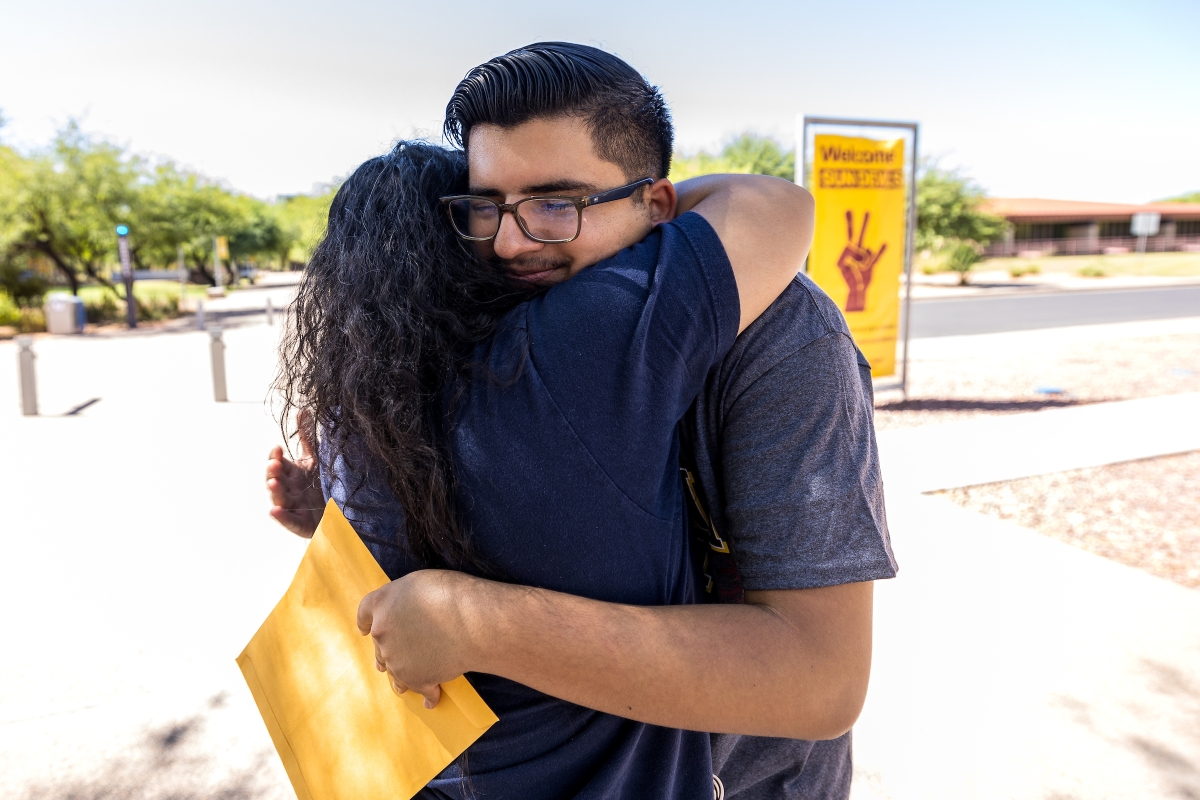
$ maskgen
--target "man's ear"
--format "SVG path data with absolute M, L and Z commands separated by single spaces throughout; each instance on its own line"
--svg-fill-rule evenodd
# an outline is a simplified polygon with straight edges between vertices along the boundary
M 675 188 L 670 180 L 663 178 L 657 180 L 645 189 L 645 201 L 649 208 L 651 223 L 656 225 L 672 221 L 676 216 L 678 199 Z

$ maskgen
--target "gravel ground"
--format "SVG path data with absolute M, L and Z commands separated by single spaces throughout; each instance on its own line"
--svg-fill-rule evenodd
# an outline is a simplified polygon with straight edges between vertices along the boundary
M 1062 541 L 1193 588 L 1200 588 L 1200 451 L 1189 453 L 938 492 L 957 504 L 995 518 L 1010 520 Z
M 875 403 L 877 429 L 918 426 L 972 417 L 1200 391 L 1200 319 L 1106 325 L 912 341 L 908 400 L 902 400 L 897 392 L 880 393 Z M 942 493 L 960 505 L 994 517 L 1013 520 L 1042 533 L 1190 587 L 1200 588 L 1200 453 L 1185 454 L 952 490 Z
M 1046 408 L 1200 391 L 1200 325 L 1196 319 L 1158 323 L 1131 323 L 965 337 L 948 337 L 912 341 L 908 401 L 895 392 L 880 393 L 876 401 L 876 428 L 881 429 L 915 426 L 981 415 L 1034 411 Z

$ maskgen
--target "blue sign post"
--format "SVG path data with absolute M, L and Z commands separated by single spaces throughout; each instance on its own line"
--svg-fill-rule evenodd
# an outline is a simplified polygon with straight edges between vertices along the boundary
M 116 226 L 116 232 L 118 236 L 118 247 L 125 289 L 127 325 L 130 329 L 137 328 L 137 313 L 133 290 L 134 278 L 128 241 L 129 228 L 124 224 Z

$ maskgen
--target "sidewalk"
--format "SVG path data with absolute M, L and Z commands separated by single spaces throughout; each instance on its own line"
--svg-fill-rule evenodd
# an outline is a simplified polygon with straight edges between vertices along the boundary
M 284 590 L 305 546 L 266 515 L 263 458 L 280 433 L 264 404 L 279 330 L 257 323 L 226 331 L 230 404 L 212 403 L 207 334 L 184 332 L 105 337 L 37 337 L 41 418 L 18 416 L 14 343 L 0 341 L 0 390 L 1 484 L 6 487 L 5 553 L 0 572 L 0 797 L 38 797 L 288 798 L 291 789 L 233 660 Z M 1200 594 L 1007 524 L 990 520 L 917 492 L 979 479 L 1196 446 L 1196 393 L 880 432 L 890 519 L 901 574 L 877 586 L 875 668 L 866 709 L 856 729 L 855 800 L 1195 797 L 1200 791 Z M 990 335 L 988 347 L 1005 350 L 999 335 Z M 1175 435 L 1169 414 L 1186 422 Z
M 1042 294 L 1064 292 L 1142 289 L 1200 285 L 1200 276 L 1176 277 L 1125 275 L 1112 275 L 1104 277 L 1085 277 L 1063 272 L 1047 272 L 1039 274 L 1028 274 L 1015 279 L 1006 271 L 983 270 L 970 273 L 968 286 L 960 286 L 957 273 L 914 274 L 912 300 L 970 297 Z M 903 297 L 903 278 L 900 290 Z
M 42 417 L 22 418 L 16 406 L 15 345 L 0 342 L 0 424 L 6 457 L 0 461 L 0 484 L 5 487 L 4 555 L 0 567 L 0 797 L 27 797 L 280 798 L 294 796 L 233 660 L 290 583 L 305 544 L 269 519 L 263 483 L 266 451 L 281 437 L 264 404 L 278 329 L 259 325 L 226 331 L 230 403 L 213 403 L 207 333 L 150 333 L 112 337 L 39 337 L 36 346 Z M 73 416 L 67 412 L 96 397 L 99 401 Z
M 990 520 L 936 498 L 891 493 L 888 504 L 889 521 L 901 570 L 897 579 L 877 583 L 874 662 L 868 702 L 855 729 L 855 777 L 852 800 L 1133 800 L 1200 797 L 1200 593 L 1090 554 L 1010 524 Z
M 893 543 L 902 568 L 898 579 L 877 583 L 873 680 L 865 711 L 855 728 L 854 800 L 986 800 L 1006 798 L 1130 798 L 1200 797 L 1200 593 L 1055 541 L 1013 524 L 994 520 L 918 493 L 1200 449 L 1200 392 L 883 431 L 879 435 Z
M 878 431 L 878 439 L 888 495 L 962 487 L 1170 454 L 1200 450 L 1200 392 L 1044 410 L 1032 413 L 992 416 L 918 427 Z

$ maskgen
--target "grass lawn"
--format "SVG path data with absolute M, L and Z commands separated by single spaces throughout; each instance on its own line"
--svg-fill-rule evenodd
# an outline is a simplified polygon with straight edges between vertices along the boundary
M 142 280 L 134 282 L 134 294 L 140 301 L 149 303 L 160 302 L 169 299 L 180 299 L 180 286 L 178 280 Z M 102 296 L 111 295 L 107 288 L 99 285 L 80 286 L 79 297 L 88 305 L 101 302 Z M 206 287 L 189 284 L 187 290 L 187 297 L 204 298 Z M 117 284 L 119 297 L 124 297 L 124 284 Z M 69 293 L 69 289 L 57 288 L 50 293 Z
M 1200 276 L 1200 253 L 1178 252 L 1159 253 L 1077 256 L 1058 256 L 1035 258 L 993 258 L 982 261 L 975 268 L 975 272 L 1000 270 L 1009 271 L 1014 268 L 1026 270 L 1035 265 L 1042 273 L 1063 273 L 1078 274 L 1084 269 L 1098 270 L 1108 275 L 1139 275 L 1169 277 Z

